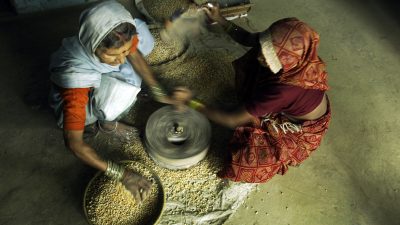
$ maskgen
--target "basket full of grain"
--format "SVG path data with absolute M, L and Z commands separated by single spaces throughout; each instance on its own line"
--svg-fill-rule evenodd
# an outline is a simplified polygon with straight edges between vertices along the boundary
M 83 203 L 84 211 L 88 222 L 92 225 L 106 225 L 110 224 L 127 225 L 134 225 L 157 224 L 165 205 L 165 196 L 161 182 L 157 175 L 151 169 L 140 163 L 132 161 L 122 161 L 121 163 L 127 168 L 142 175 L 152 183 L 150 194 L 146 197 L 141 204 L 138 204 L 133 197 L 130 192 L 125 189 L 121 182 L 113 180 L 105 176 L 103 172 L 98 172 L 89 183 L 85 191 Z

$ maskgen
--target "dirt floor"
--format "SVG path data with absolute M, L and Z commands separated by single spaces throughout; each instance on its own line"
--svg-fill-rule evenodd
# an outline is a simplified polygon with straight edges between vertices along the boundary
M 255 5 L 246 19 L 238 22 L 253 30 L 263 30 L 276 19 L 294 16 L 306 21 L 321 34 L 319 53 L 328 66 L 330 90 L 329 95 L 333 111 L 333 118 L 330 129 L 321 146 L 300 168 L 291 168 L 286 176 L 275 176 L 270 182 L 260 185 L 239 209 L 225 224 L 234 225 L 272 224 L 277 225 L 339 225 L 392 225 L 400 224 L 400 155 L 398 149 L 400 118 L 399 89 L 400 79 L 398 75 L 400 68 L 400 24 L 399 7 L 389 1 L 323 0 L 276 1 L 264 0 L 251 0 Z M 0 93 L 2 97 L 0 103 L 0 224 L 9 225 L 32 224 L 87 224 L 81 208 L 84 188 L 96 171 L 78 161 L 63 145 L 62 131 L 57 128 L 51 113 L 37 106 L 35 97 L 26 98 L 25 93 L 42 93 L 42 83 L 36 81 L 46 76 L 49 55 L 59 47 L 61 39 L 75 34 L 81 7 L 19 17 L 0 17 Z

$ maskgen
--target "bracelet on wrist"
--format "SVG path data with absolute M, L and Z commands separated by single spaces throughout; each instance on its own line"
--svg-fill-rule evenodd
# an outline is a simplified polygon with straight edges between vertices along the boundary
M 193 109 L 198 110 L 205 107 L 206 106 L 202 103 L 198 101 L 194 100 L 190 100 L 188 104 L 189 107 Z
M 124 174 L 125 168 L 122 166 L 118 164 L 111 161 L 107 161 L 107 168 L 105 172 L 105 175 L 115 180 L 119 180 L 118 181 L 122 180 L 122 178 Z
M 154 98 L 159 99 L 168 95 L 166 93 L 160 86 L 151 86 L 150 89 Z

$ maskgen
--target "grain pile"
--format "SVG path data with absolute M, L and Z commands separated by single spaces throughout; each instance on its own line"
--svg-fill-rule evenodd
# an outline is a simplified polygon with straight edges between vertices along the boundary
M 158 180 L 146 167 L 139 163 L 135 162 L 128 162 L 126 166 L 136 172 L 141 174 L 153 183 L 149 196 L 140 205 L 136 203 L 130 192 L 125 189 L 121 182 L 119 182 L 112 180 L 100 173 L 96 176 L 93 179 L 86 190 L 84 202 L 85 211 L 89 222 L 94 225 L 118 224 L 120 225 L 127 224 L 131 225 L 138 224 L 145 224 L 154 223 L 156 218 L 158 218 L 164 203 L 162 187 Z
M 162 22 L 171 17 L 176 10 L 182 9 L 186 9 L 190 6 L 191 2 L 190 0 L 167 0 L 169 1 L 161 0 L 142 0 L 144 8 L 146 9 L 149 14 L 155 21 Z
M 160 30 L 156 29 L 152 29 L 151 32 L 153 36 L 155 41 L 155 45 L 153 51 L 145 58 L 149 65 L 153 66 L 162 64 L 170 61 L 175 59 L 185 53 L 185 52 L 188 48 L 188 43 L 184 41 L 180 40 L 171 40 L 167 42 L 162 39 L 160 35 Z
M 182 60 L 174 62 L 174 66 L 161 68 L 162 72 L 159 72 L 169 87 L 173 87 L 178 85 L 182 85 L 190 88 L 194 93 L 196 98 L 208 104 L 217 105 L 220 107 L 224 105 L 228 105 L 236 102 L 236 98 L 234 88 L 234 72 L 232 68 L 230 56 L 226 56 L 224 52 L 213 51 L 209 49 L 200 49 L 192 45 Z
M 222 180 L 216 177 L 216 173 L 221 169 L 222 163 L 220 159 L 214 155 L 210 154 L 198 164 L 186 170 L 170 170 L 159 166 L 152 161 L 147 154 L 140 139 L 138 139 L 125 147 L 125 152 L 129 158 L 139 159 L 150 168 L 156 172 L 160 178 L 163 185 L 165 194 L 167 199 L 180 202 L 183 207 L 169 213 L 176 214 L 181 214 L 185 210 L 202 214 L 204 214 L 208 211 L 212 210 L 217 196 L 223 185 Z

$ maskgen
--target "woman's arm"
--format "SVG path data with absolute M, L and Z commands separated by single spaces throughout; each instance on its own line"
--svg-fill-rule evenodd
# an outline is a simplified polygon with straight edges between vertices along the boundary
M 175 103 L 173 99 L 171 99 L 163 89 L 155 78 L 149 66 L 139 51 L 135 51 L 130 53 L 127 57 L 128 61 L 130 62 L 132 66 L 138 73 L 142 78 L 144 81 L 150 88 L 153 94 L 157 101 L 168 104 L 173 104 Z
M 192 105 L 191 107 L 196 109 L 197 110 L 202 113 L 211 120 L 221 125 L 234 129 L 237 127 L 245 125 L 253 125 L 257 126 L 258 124 L 258 119 L 249 113 L 247 112 L 245 108 L 242 108 L 236 112 L 230 113 L 225 112 L 207 107 L 200 103 L 197 103 L 197 105 L 193 107 L 193 101 L 188 105 Z
M 83 137 L 83 130 L 64 130 L 64 139 L 66 147 L 72 151 L 76 157 L 83 161 L 85 163 L 92 167 L 104 172 L 107 168 L 107 162 L 106 162 L 99 157 L 96 152 L 91 146 L 84 142 Z
M 88 105 L 90 88 L 59 88 L 63 101 L 63 117 L 64 139 L 66 147 L 72 151 L 76 156 L 87 164 L 93 167 L 102 171 L 105 171 L 107 167 L 107 163 L 99 158 L 94 149 L 84 142 L 83 138 L 83 134 L 85 126 L 86 114 L 86 105 Z
M 208 17 L 213 21 L 219 23 L 230 36 L 237 42 L 245 46 L 252 47 L 254 47 L 258 45 L 258 39 L 259 41 L 258 33 L 253 33 L 249 32 L 246 30 L 227 20 L 220 14 L 220 10 L 218 6 L 214 6 L 210 7 L 205 7 L 204 9 Z
M 85 163 L 101 171 L 106 172 L 108 168 L 109 164 L 98 156 L 96 152 L 91 146 L 84 142 L 83 137 L 83 130 L 64 130 L 64 138 L 67 148 L 71 150 L 74 154 L 74 155 Z M 147 197 L 150 192 L 151 184 L 147 179 L 142 176 L 127 169 L 123 168 L 123 173 L 119 180 L 138 202 L 142 201 Z
M 130 62 L 133 67 L 138 73 L 140 75 L 147 85 L 151 86 L 155 86 L 159 85 L 159 84 L 155 78 L 150 68 L 140 52 L 141 51 L 132 51 L 127 57 L 128 61 Z

